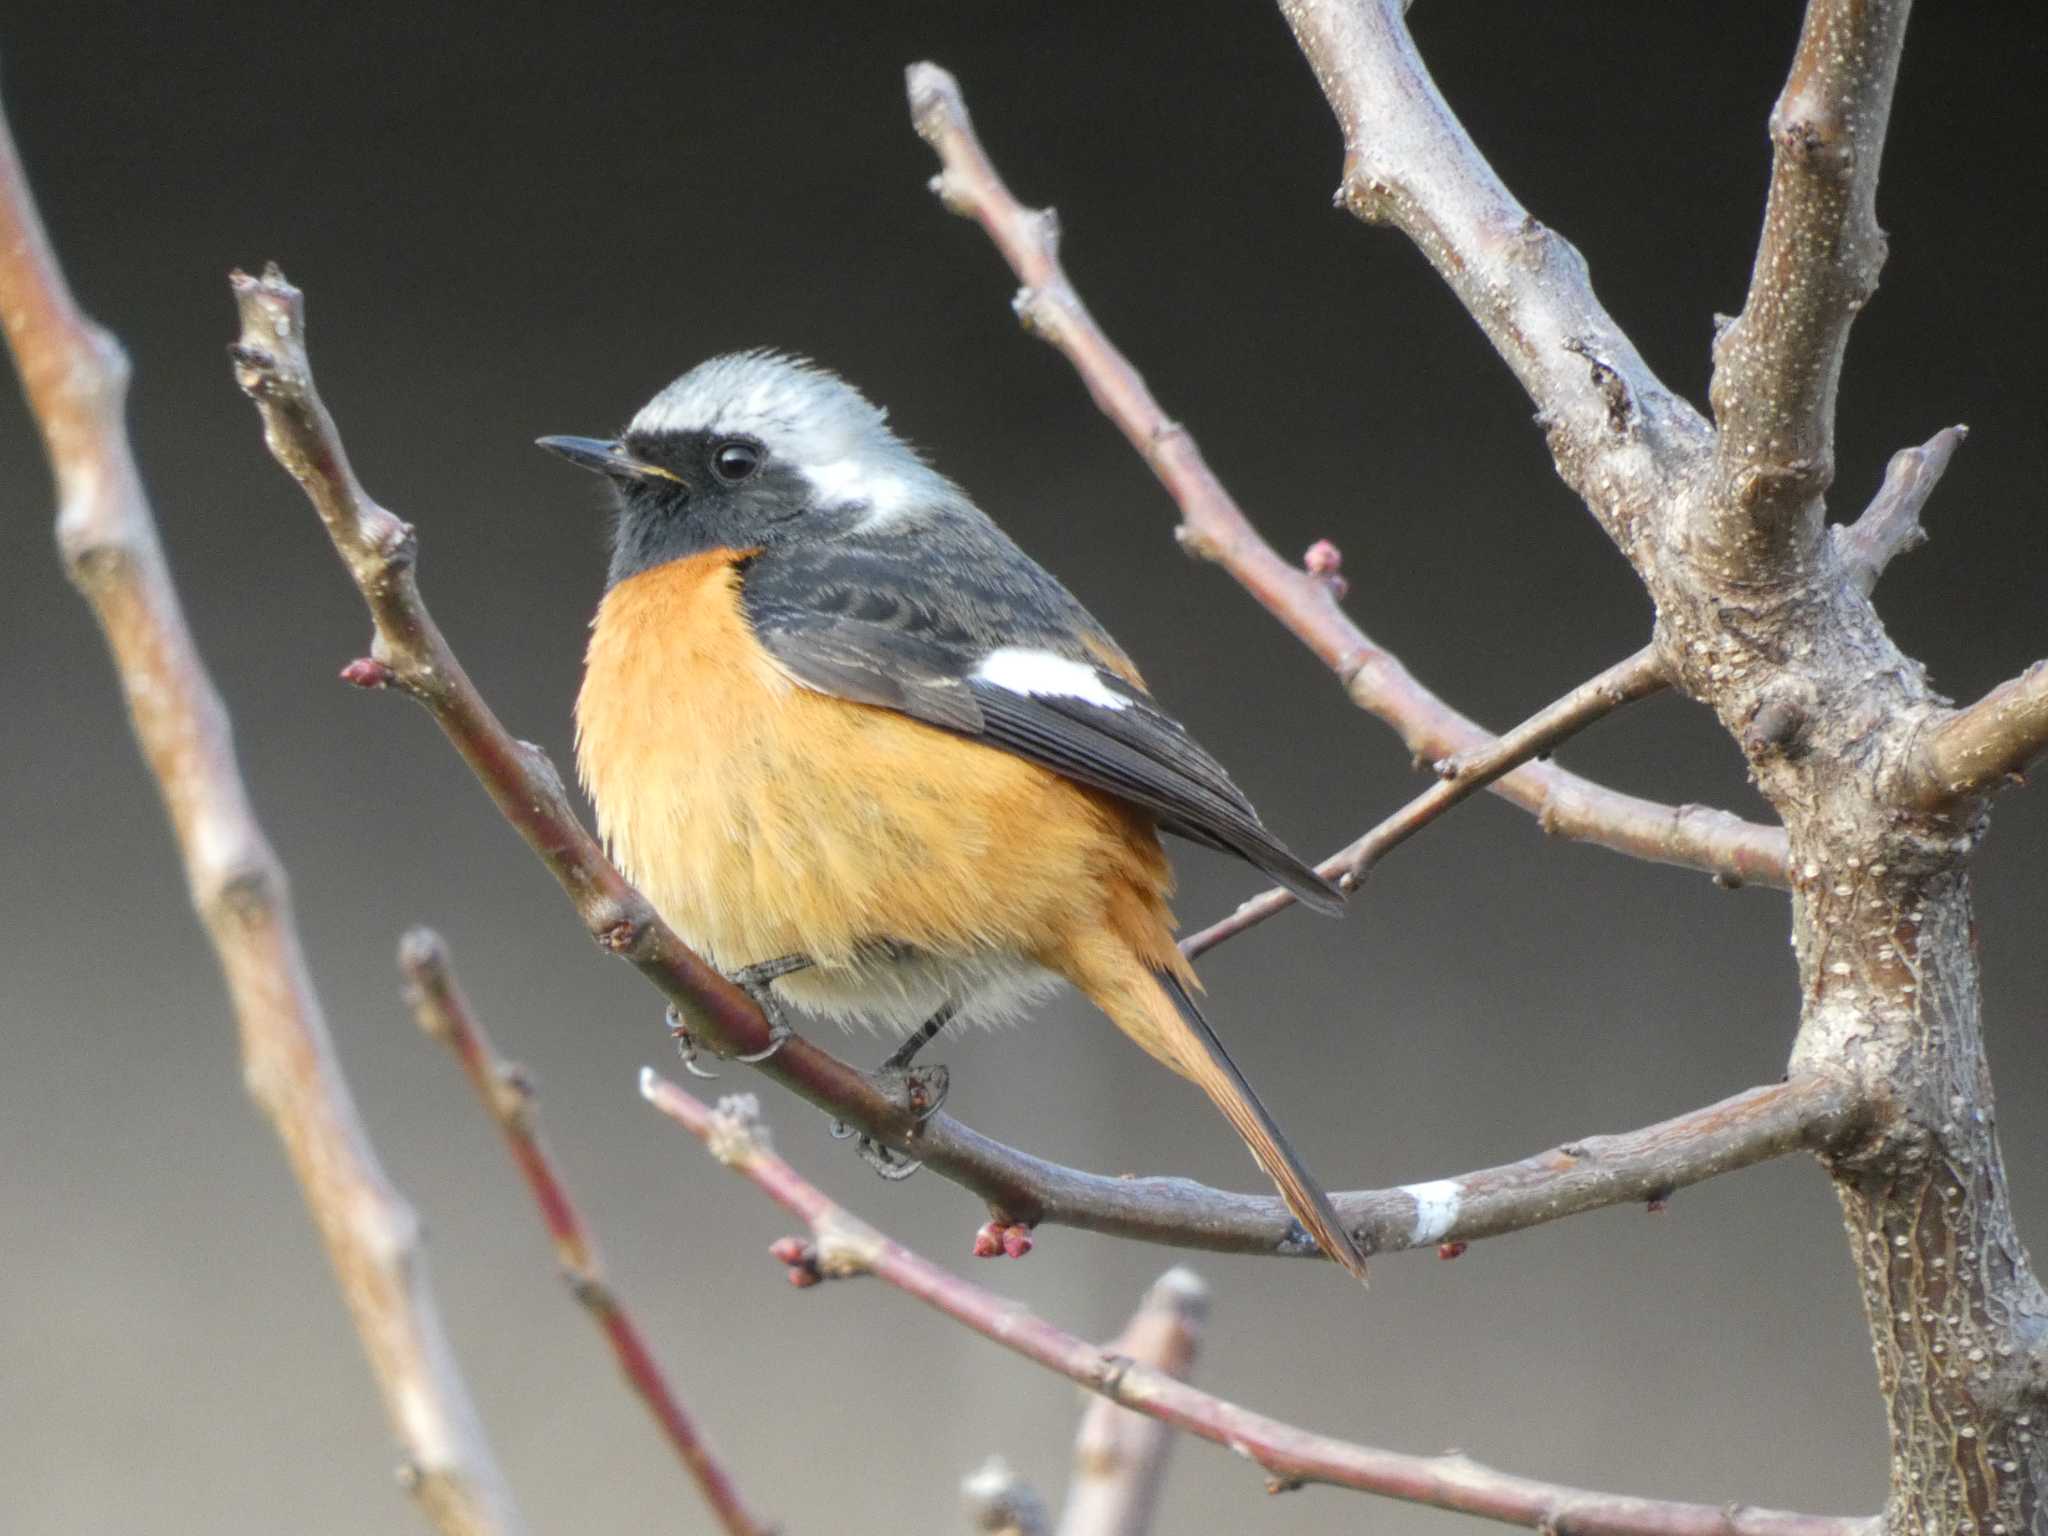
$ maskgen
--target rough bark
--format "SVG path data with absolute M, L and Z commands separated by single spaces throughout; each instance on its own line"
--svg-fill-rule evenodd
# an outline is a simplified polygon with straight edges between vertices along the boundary
M 1877 170 L 1908 10 L 1904 0 L 1814 0 L 1771 127 L 1776 166 L 1748 302 L 1716 346 L 1713 429 L 1668 394 L 1596 304 L 1583 268 L 1505 192 L 1430 82 L 1393 2 L 1281 1 L 1345 131 L 1347 201 L 1363 217 L 1397 224 L 1427 253 L 1538 403 L 1558 466 L 1630 559 L 1657 605 L 1657 642 L 1676 687 L 1716 712 L 1787 828 L 1801 1015 L 1791 1069 L 1836 1081 L 1869 1111 L 1858 1135 L 1827 1150 L 1865 1300 L 1893 1444 L 1887 1531 L 2016 1533 L 2038 1529 L 2048 1506 L 2048 1457 L 2037 1433 L 2048 1405 L 2048 1305 L 2013 1227 L 1982 1040 L 1968 864 L 1985 825 L 1985 793 L 2042 746 L 2048 668 L 2035 668 L 1967 711 L 1951 711 L 1887 635 L 1867 595 L 1875 567 L 1907 538 L 1884 523 L 1828 537 L 1821 498 L 1832 477 L 1835 390 L 1852 319 L 1872 294 L 1884 244 L 1874 217 Z

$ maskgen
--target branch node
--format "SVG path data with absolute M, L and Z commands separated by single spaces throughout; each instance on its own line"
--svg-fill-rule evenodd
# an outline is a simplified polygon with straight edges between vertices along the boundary
M 723 1095 L 712 1110 L 712 1133 L 706 1143 L 713 1156 L 725 1166 L 741 1169 L 770 1150 L 770 1135 L 762 1114 L 758 1097 L 750 1093 Z

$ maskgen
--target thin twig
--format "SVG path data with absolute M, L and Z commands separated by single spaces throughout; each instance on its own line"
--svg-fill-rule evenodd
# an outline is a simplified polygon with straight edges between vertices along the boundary
M 643 1074 L 642 1091 L 656 1107 L 701 1139 L 720 1162 L 742 1174 L 810 1230 L 809 1244 L 777 1244 L 777 1254 L 808 1280 L 871 1275 L 1016 1353 L 1118 1404 L 1234 1451 L 1268 1472 L 1274 1491 L 1319 1482 L 1572 1536 L 1866 1536 L 1871 1522 L 1752 1509 L 1658 1501 L 1570 1488 L 1500 1473 L 1459 1454 L 1420 1456 L 1352 1444 L 1283 1423 L 1190 1386 L 1163 1371 L 1065 1333 L 1005 1298 L 963 1280 L 879 1232 L 836 1204 L 770 1149 L 752 1096 L 729 1097 L 714 1110 L 650 1070 Z
M 731 1536 L 769 1536 L 771 1529 L 747 1510 L 730 1475 L 667 1380 L 633 1318 L 607 1281 L 599 1251 L 541 1134 L 533 1085 L 522 1069 L 501 1056 L 458 983 L 442 940 L 433 931 L 421 927 L 406 933 L 398 954 L 410 1005 L 423 1032 L 449 1048 L 497 1126 L 539 1212 L 570 1290 L 606 1339 L 627 1382 L 643 1402 L 689 1474 L 720 1528 Z
M 961 1482 L 961 1499 L 974 1531 L 983 1536 L 1048 1536 L 1050 1529 L 1048 1514 L 1041 1496 L 999 1456 L 992 1456 Z
M 1084 1411 L 1075 1442 L 1074 1467 L 1056 1536 L 1146 1536 L 1152 1527 L 1167 1459 L 1175 1436 L 1169 1425 L 1098 1397 Z M 1181 1381 L 1188 1378 L 1200 1346 L 1209 1306 L 1209 1287 L 1188 1268 L 1176 1266 L 1152 1284 L 1121 1336 L 1109 1346 L 1110 1352 Z
M 1919 516 L 1969 429 L 1961 424 L 1937 432 L 1926 444 L 1896 452 L 1889 463 L 1879 491 L 1855 522 L 1835 529 L 1836 550 L 1854 587 L 1868 597 L 1891 560 L 1926 543 L 1929 537 Z
M 1050 211 L 1025 208 L 1009 191 L 977 138 L 957 81 L 935 64 L 919 63 L 906 71 L 911 114 L 917 130 L 939 155 L 943 168 L 931 185 L 949 210 L 978 222 L 1023 285 L 1014 304 L 1024 325 L 1068 357 L 1096 403 L 1144 458 L 1182 511 L 1181 543 L 1188 551 L 1221 565 L 1337 675 L 1355 703 L 1396 729 L 1412 753 L 1428 762 L 1490 749 L 1493 737 L 1431 693 L 1392 655 L 1364 634 L 1339 605 L 1327 565 L 1314 571 L 1284 560 L 1264 539 L 1207 465 L 1189 431 L 1166 416 L 1140 375 L 1095 323 L 1057 259 L 1058 223 Z M 1704 869 L 1731 883 L 1785 884 L 1786 845 L 1783 831 L 1723 815 L 1686 825 L 1677 810 L 1616 792 L 1549 764 L 1530 763 L 1499 779 L 1496 792 L 1542 818 L 1547 829 L 1640 858 Z
M 1795 576 L 1810 561 L 1822 532 L 1823 496 L 1834 478 L 1834 421 L 1837 388 L 1852 322 L 1876 289 L 1886 243 L 1876 220 L 1874 197 L 1911 0 L 1811 0 L 1788 78 L 1772 114 L 1773 172 L 1761 237 L 1744 309 L 1717 337 L 1711 395 L 1718 431 L 1716 470 L 1721 494 L 1701 504 L 1696 555 L 1723 579 L 1749 581 Z
M 1319 872 L 1348 891 L 1356 888 L 1378 860 L 1453 807 L 1522 764 L 1542 755 L 1626 703 L 1650 696 L 1668 685 L 1658 649 L 1648 646 L 1592 678 L 1475 753 L 1441 760 L 1433 765 L 1439 781 L 1317 867 Z M 1277 886 L 1248 899 L 1226 917 L 1181 941 L 1181 952 L 1194 959 L 1295 903 L 1295 895 Z
M 345 669 L 352 682 L 404 691 L 428 709 L 506 816 L 562 884 L 589 930 L 605 949 L 626 956 L 670 1002 L 683 1009 L 702 1043 L 721 1055 L 760 1051 L 770 1043 L 769 1025 L 752 1002 L 687 948 L 609 862 L 569 805 L 561 780 L 543 751 L 511 737 L 475 688 L 430 616 L 416 584 L 414 531 L 369 498 L 354 478 L 333 421 L 319 401 L 307 360 L 302 297 L 274 270 L 261 278 L 235 277 L 244 330 L 234 351 L 239 379 L 260 405 L 272 451 L 306 488 L 372 611 L 375 655 Z M 804 1039 L 792 1038 L 755 1070 L 977 1195 L 1006 1223 L 1063 1224 L 1169 1245 L 1292 1256 L 1315 1253 L 1277 1199 L 1215 1190 L 1186 1179 L 1112 1179 L 1046 1161 L 983 1136 L 942 1111 L 925 1117 L 848 1064 Z M 1404 1246 L 1418 1216 L 1415 1198 L 1399 1189 L 1336 1197 L 1341 1214 L 1382 1249 Z M 1493 1235 L 1608 1202 L 1606 1181 L 1563 1175 L 1573 1195 L 1559 1206 L 1535 1190 L 1526 1205 L 1487 1203 L 1487 1229 L 1459 1235 Z M 1803 1129 L 1767 1116 L 1764 1124 L 1741 1119 L 1731 1143 L 1737 1166 L 1797 1146 Z M 1669 835 L 1707 841 L 1718 828 L 1688 808 L 1657 808 Z M 1728 1147 L 1710 1135 L 1692 1161 L 1708 1168 Z M 1822 1095 L 1801 1101 L 1820 1123 L 1833 1101 Z M 1472 728 L 1481 746 L 1493 739 Z
M 10 134 L 0 118 L 0 314 L 57 479 L 57 536 L 66 568 L 105 632 L 137 740 L 160 788 L 181 852 L 191 899 L 211 938 L 227 982 L 240 1032 L 245 1083 L 282 1141 L 378 1383 L 389 1423 L 402 1448 L 402 1479 L 445 1536 L 510 1536 L 524 1526 L 488 1446 L 439 1321 L 414 1211 L 387 1179 L 354 1105 L 305 965 L 284 872 L 253 813 L 234 753 L 229 718 L 186 626 L 124 426 L 129 364 L 118 343 L 78 309 L 45 234 Z

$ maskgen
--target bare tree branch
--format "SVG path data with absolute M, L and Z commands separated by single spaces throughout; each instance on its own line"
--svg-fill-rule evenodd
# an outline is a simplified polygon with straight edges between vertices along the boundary
M 1836 550 L 1854 586 L 1867 597 L 1892 559 L 1924 544 L 1929 537 L 1919 517 L 1954 453 L 1968 435 L 1968 427 L 1959 424 L 1936 433 L 1926 444 L 1894 453 L 1879 491 L 1855 523 L 1836 528 L 1834 535 Z
M 1146 1536 L 1153 1524 L 1158 1495 L 1174 1436 L 1169 1425 L 1098 1398 L 1084 1411 L 1075 1446 L 1075 1467 L 1056 1536 Z M 1187 1380 L 1199 1348 L 1209 1306 L 1208 1287 L 1193 1271 L 1177 1266 L 1154 1283 L 1110 1352 L 1178 1380 Z
M 1560 472 L 1633 562 L 1642 565 L 1645 535 L 1669 513 L 1670 492 L 1709 446 L 1709 431 L 1691 407 L 1664 387 L 1594 295 L 1585 261 L 1564 238 L 1535 219 L 1494 173 L 1442 96 L 1415 48 L 1396 0 L 1281 0 L 1279 5 L 1337 118 L 1346 148 L 1340 199 L 1362 221 L 1394 224 L 1411 238 L 1466 308 L 1535 402 Z
M 1875 290 L 1886 247 L 1875 213 L 1876 186 L 1911 0 L 1811 0 L 1786 86 L 1772 112 L 1773 172 L 1762 234 L 1744 311 L 1717 337 L 1711 397 L 1718 430 L 1716 469 L 1720 494 L 1699 504 L 1698 559 L 1725 581 L 1796 577 L 1812 559 L 1822 532 L 1823 496 L 1833 480 L 1835 399 L 1851 323 Z
M 419 927 L 406 934 L 398 951 L 408 997 L 420 1029 L 449 1048 L 498 1128 L 538 1208 L 571 1291 L 605 1337 L 627 1382 L 642 1400 L 697 1487 L 720 1529 L 732 1536 L 770 1536 L 771 1529 L 747 1510 L 731 1477 L 668 1382 L 629 1311 L 609 1286 L 595 1240 L 584 1222 L 542 1136 L 533 1085 L 523 1070 L 501 1056 L 461 989 L 439 935 Z
M 1146 460 L 1182 511 L 1181 542 L 1190 552 L 1220 564 L 1337 675 L 1356 704 L 1395 727 L 1413 754 L 1428 761 L 1484 751 L 1492 736 L 1445 704 L 1349 619 L 1324 575 L 1284 560 L 1269 546 L 1207 465 L 1188 430 L 1168 418 L 1135 369 L 1098 328 L 1057 260 L 1058 223 L 1050 211 L 1026 209 L 1011 194 L 979 142 L 956 80 L 939 66 L 920 62 L 906 72 L 911 111 L 916 130 L 938 152 L 943 167 L 932 186 L 950 210 L 979 222 L 1023 285 L 1014 304 L 1024 325 L 1068 357 L 1098 405 Z M 1705 869 L 1732 883 L 1784 884 L 1784 833 L 1724 815 L 1700 820 L 1593 783 L 1548 764 L 1530 764 L 1499 780 L 1497 792 L 1543 819 L 1547 830 L 1641 858 Z M 1570 367 L 1579 374 L 1586 366 L 1574 356 Z
M 1049 1536 L 1049 1519 L 1042 1497 L 999 1456 L 991 1456 L 982 1466 L 961 1481 L 961 1498 L 974 1530 L 984 1536 Z
M 1439 781 L 1316 868 L 1347 891 L 1355 889 L 1380 858 L 1456 805 L 1524 763 L 1547 752 L 1627 702 L 1649 696 L 1668 686 L 1661 659 L 1653 644 L 1584 683 L 1477 752 L 1440 760 L 1433 765 Z M 1245 901 L 1228 916 L 1181 941 L 1180 948 L 1192 960 L 1297 902 L 1295 895 L 1276 886 Z
M 810 1230 L 810 1242 L 777 1244 L 777 1255 L 808 1280 L 872 1275 L 1002 1346 L 1119 1405 L 1230 1449 L 1267 1471 L 1275 1492 L 1318 1482 L 1572 1536 L 1867 1536 L 1872 1522 L 1726 1506 L 1674 1503 L 1580 1490 L 1500 1473 L 1459 1454 L 1420 1456 L 1352 1444 L 1283 1423 L 1192 1387 L 1162 1370 L 1073 1336 L 916 1254 L 838 1206 L 770 1149 L 752 1096 L 728 1097 L 714 1111 L 676 1085 L 647 1071 L 641 1089 L 654 1105 L 699 1138 L 719 1161 L 743 1175 Z
M 2048 752 L 2048 659 L 2043 659 L 1966 708 L 1952 714 L 1920 741 L 1910 776 L 1916 788 L 1916 798 L 1924 807 L 1942 807 L 2022 779 L 2031 762 Z
M 627 956 L 668 1000 L 684 1010 L 706 1046 L 723 1055 L 760 1051 L 769 1043 L 768 1025 L 752 1002 L 687 948 L 615 869 L 572 811 L 559 777 L 540 749 L 514 740 L 485 703 L 431 618 L 417 589 L 413 530 L 368 498 L 350 470 L 338 435 L 312 384 L 301 295 L 273 271 L 260 280 L 237 275 L 235 284 L 245 330 L 234 351 L 239 379 L 261 408 L 272 452 L 306 487 L 372 610 L 376 654 L 345 669 L 352 682 L 404 691 L 427 707 L 499 806 L 567 891 L 590 932 L 607 950 Z M 803 1039 L 792 1039 L 755 1068 L 821 1108 L 979 1195 L 1006 1223 L 1065 1224 L 1142 1240 L 1227 1251 L 1296 1255 L 1315 1252 L 1277 1199 L 1214 1190 L 1186 1179 L 1112 1179 L 1057 1165 L 995 1142 L 941 1112 L 924 1116 L 846 1063 Z M 1493 1175 L 1480 1176 L 1480 1224 L 1413 1239 L 1419 1209 L 1412 1193 L 1396 1190 L 1336 1197 L 1347 1224 L 1383 1250 L 1446 1237 L 1492 1235 L 1776 1155 L 1840 1107 L 1831 1090 L 1802 1091 L 1790 1119 L 1783 1104 L 1759 1118 L 1739 1114 L 1724 1124 L 1712 1110 L 1702 1136 L 1677 1136 L 1678 1153 L 1654 1130 L 1643 1151 L 1647 1161 L 1613 1183 L 1614 1168 L 1551 1170 L 1572 1193 L 1558 1202 L 1545 1174 L 1497 1200 Z M 1663 807 L 1661 838 L 1686 835 L 1702 813 Z M 1725 827 L 1711 823 L 1694 838 L 1697 846 Z M 1754 871 L 1762 859 L 1740 857 L 1733 868 Z
M 215 947 L 238 1019 L 246 1085 L 282 1141 L 380 1388 L 388 1421 L 403 1450 L 402 1478 L 435 1526 L 447 1536 L 508 1536 L 524 1527 L 485 1438 L 438 1319 L 416 1215 L 382 1170 L 352 1100 L 306 968 L 283 869 L 253 813 L 234 753 L 230 721 L 184 620 L 126 432 L 123 413 L 130 365 L 115 339 L 79 311 L 48 241 L 11 136 L 0 118 L 0 314 L 55 474 L 59 498 L 57 536 L 68 574 L 92 607 L 108 642 L 138 743 L 158 783 L 183 856 L 190 897 Z

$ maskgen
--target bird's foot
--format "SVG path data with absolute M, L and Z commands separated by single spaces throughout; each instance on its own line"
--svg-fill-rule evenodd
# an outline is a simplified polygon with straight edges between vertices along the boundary
M 955 1011 L 950 1003 L 939 1010 L 897 1048 L 870 1078 L 880 1090 L 907 1109 L 921 1124 L 940 1108 L 949 1090 L 949 1070 L 942 1064 L 912 1065 L 918 1052 L 943 1029 Z M 857 1151 L 865 1163 L 880 1176 L 894 1183 L 908 1178 L 922 1167 L 922 1161 L 906 1157 L 842 1121 L 833 1120 L 830 1132 L 838 1139 L 858 1136 Z
M 807 956 L 792 954 L 747 966 L 733 973 L 729 979 L 753 1000 L 768 1022 L 770 1031 L 768 1044 L 758 1051 L 736 1055 L 733 1059 L 748 1065 L 758 1064 L 774 1056 L 795 1033 L 787 1021 L 786 1006 L 773 990 L 773 983 L 780 978 L 809 968 L 812 963 Z
M 729 1058 L 745 1064 L 759 1064 L 776 1054 L 794 1033 L 787 1020 L 785 1003 L 771 990 L 774 980 L 809 967 L 812 961 L 801 955 L 790 955 L 742 968 L 728 978 L 756 1004 L 769 1024 L 769 1042 L 763 1049 Z M 678 1008 L 672 1003 L 666 1010 L 666 1023 L 685 1070 L 699 1079 L 715 1079 L 717 1074 L 697 1064 L 701 1049 Z

